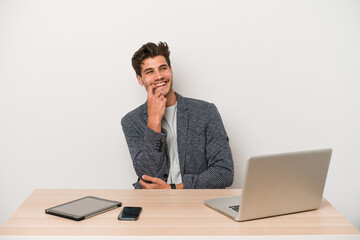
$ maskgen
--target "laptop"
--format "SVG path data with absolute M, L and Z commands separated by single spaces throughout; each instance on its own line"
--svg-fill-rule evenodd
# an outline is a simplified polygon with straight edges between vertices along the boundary
M 319 149 L 306 151 L 274 154 L 268 155 L 254 156 L 249 158 L 247 166 L 246 175 L 242 191 L 241 196 L 237 196 L 205 200 L 205 205 L 227 216 L 236 221 L 243 221 L 275 216 L 318 209 L 321 203 L 326 179 L 332 153 L 332 149 Z

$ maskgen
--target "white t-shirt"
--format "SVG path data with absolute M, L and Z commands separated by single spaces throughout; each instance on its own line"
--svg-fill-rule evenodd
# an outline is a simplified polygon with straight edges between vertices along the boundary
M 180 170 L 178 151 L 177 140 L 177 101 L 174 105 L 166 108 L 164 116 L 162 120 L 162 125 L 167 131 L 166 144 L 167 142 L 169 156 L 170 160 L 170 165 L 169 174 L 167 182 L 169 184 L 178 184 L 182 182 L 182 180 Z

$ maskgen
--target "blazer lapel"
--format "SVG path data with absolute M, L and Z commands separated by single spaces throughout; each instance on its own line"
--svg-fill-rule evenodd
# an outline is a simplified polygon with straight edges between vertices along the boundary
M 179 159 L 180 169 L 182 176 L 184 173 L 185 162 L 186 154 L 187 141 L 188 133 L 189 115 L 187 110 L 187 106 L 183 97 L 180 95 L 176 93 L 178 105 L 177 114 L 177 139 L 178 149 Z

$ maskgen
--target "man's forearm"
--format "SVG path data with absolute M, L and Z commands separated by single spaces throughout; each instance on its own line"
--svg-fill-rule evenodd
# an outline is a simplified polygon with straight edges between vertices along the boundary
M 232 185 L 233 181 L 234 174 L 233 169 L 220 167 L 213 167 L 209 169 L 200 174 L 184 174 L 183 179 L 183 188 L 190 189 L 220 189 L 228 187 Z
M 145 126 L 133 126 L 133 119 L 123 119 L 122 123 L 123 129 L 133 163 L 134 168 L 136 173 L 139 177 L 145 174 L 156 177 L 164 178 L 165 173 L 167 173 L 168 169 L 166 157 L 166 133 L 160 133 L 153 130 L 146 126 L 145 129 L 144 135 L 139 134 L 139 130 Z

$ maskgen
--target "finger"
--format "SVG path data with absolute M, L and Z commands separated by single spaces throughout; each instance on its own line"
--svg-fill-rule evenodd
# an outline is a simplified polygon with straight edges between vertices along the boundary
M 142 180 L 140 178 L 139 184 L 145 189 L 149 189 L 151 184 L 146 183 Z
M 149 176 L 147 175 L 143 175 L 142 178 L 147 181 L 149 181 L 153 183 L 157 182 L 158 178 Z
M 148 94 L 152 96 L 155 94 L 155 90 L 156 86 L 154 84 L 150 84 L 148 88 Z
M 162 99 L 160 98 L 164 97 L 160 91 L 155 91 L 154 96 L 157 98 Z

